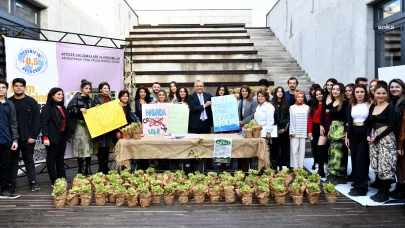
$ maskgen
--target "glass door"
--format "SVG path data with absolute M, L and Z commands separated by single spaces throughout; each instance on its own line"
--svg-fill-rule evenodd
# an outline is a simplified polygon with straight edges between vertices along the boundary
M 402 65 L 402 48 L 403 45 L 402 40 L 403 34 L 402 30 L 402 26 L 399 27 L 399 28 L 392 30 L 386 32 L 378 35 L 379 49 L 379 66 L 377 67 L 386 67 Z

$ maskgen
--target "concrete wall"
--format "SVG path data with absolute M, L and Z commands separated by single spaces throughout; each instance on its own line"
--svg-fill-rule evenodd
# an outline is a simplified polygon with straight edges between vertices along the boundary
M 136 12 L 139 17 L 139 24 L 150 24 L 154 25 L 161 24 L 208 24 L 231 23 L 245 23 L 247 27 L 252 26 L 252 10 L 248 9 L 244 10 L 223 10 L 207 9 L 195 10 L 189 9 L 191 10 L 137 10 Z
M 365 4 L 370 0 L 335 0 L 331 1 L 319 0 L 280 0 L 267 15 L 267 24 L 286 48 L 298 62 L 303 69 L 307 72 L 314 82 L 323 84 L 327 78 L 333 77 L 345 84 L 353 82 L 356 77 L 361 77 L 374 78 L 375 74 L 375 50 L 374 31 L 372 27 L 373 19 L 373 7 Z
M 40 28 L 47 29 L 56 30 L 100 36 L 122 39 L 129 36 L 129 33 L 134 25 L 138 25 L 138 19 L 136 14 L 129 7 L 124 0 L 44 0 L 38 0 L 38 2 L 47 7 L 40 12 Z M 69 42 L 81 42 L 77 36 L 69 35 L 63 40 Z M 96 38 L 85 37 L 85 42 L 94 44 L 99 40 Z M 61 37 L 61 34 L 53 33 L 48 32 L 48 36 L 52 39 L 56 39 Z M 101 41 L 100 45 L 112 46 L 111 41 Z

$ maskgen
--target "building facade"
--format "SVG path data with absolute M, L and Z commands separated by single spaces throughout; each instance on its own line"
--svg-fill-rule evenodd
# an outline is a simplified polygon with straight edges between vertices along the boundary
M 404 65 L 405 36 L 404 31 L 405 19 L 404 0 L 335 0 L 331 1 L 315 0 L 302 1 L 288 0 L 279 0 L 266 16 L 267 24 L 286 48 L 316 83 L 324 83 L 325 79 L 333 77 L 344 83 L 350 83 L 357 77 L 378 78 L 378 68 Z

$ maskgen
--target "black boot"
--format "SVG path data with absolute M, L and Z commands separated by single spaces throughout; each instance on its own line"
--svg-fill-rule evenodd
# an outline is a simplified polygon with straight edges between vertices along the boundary
M 320 177 L 324 178 L 326 176 L 323 165 L 321 166 L 319 166 L 319 168 L 317 172 L 320 176 Z
M 83 161 L 85 159 L 81 158 L 77 158 L 79 169 L 78 170 L 78 174 L 84 174 Z
M 270 164 L 272 169 L 277 170 L 277 165 L 276 160 L 270 160 Z
M 390 191 L 389 196 L 395 199 L 405 199 L 405 184 L 397 182 L 395 189 L 391 192 Z
M 90 169 L 91 161 L 91 157 L 87 157 L 85 158 L 86 164 L 84 175 L 88 176 L 91 175 L 92 175 L 91 168 Z
M 389 189 L 391 180 L 380 180 L 380 186 L 378 191 L 375 195 L 370 197 L 373 201 L 382 203 L 388 201 L 389 199 Z
M 378 176 L 376 176 L 376 178 L 374 182 L 370 185 L 370 187 L 375 188 L 379 188 L 380 180 Z

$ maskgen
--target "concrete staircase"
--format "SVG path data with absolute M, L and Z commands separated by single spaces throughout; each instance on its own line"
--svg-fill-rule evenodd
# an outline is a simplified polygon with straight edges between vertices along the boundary
M 268 28 L 245 28 L 245 24 L 213 24 L 211 25 L 166 25 L 152 26 L 146 25 L 134 26 L 133 30 L 127 40 L 132 42 L 134 48 L 126 50 L 126 56 L 132 57 L 136 83 L 149 85 L 158 80 L 165 88 L 170 81 L 176 81 L 189 87 L 193 87 L 193 82 L 198 79 L 204 81 L 208 91 L 213 93 L 218 85 L 222 83 L 232 87 L 238 87 L 243 84 L 247 84 L 251 86 L 257 86 L 258 79 L 267 78 L 275 84 L 286 87 L 287 77 L 294 76 L 300 79 L 300 89 L 307 91 L 310 80 L 297 63 L 284 48 L 280 42 Z

